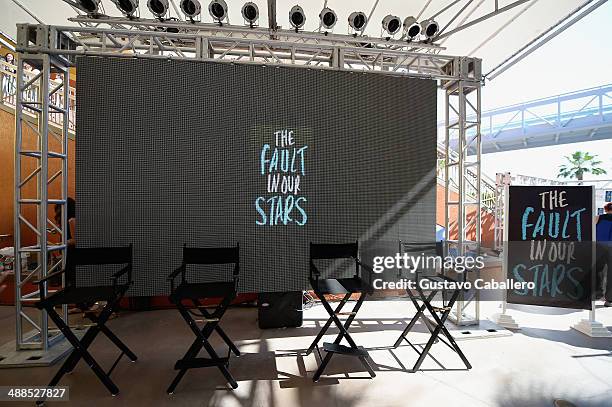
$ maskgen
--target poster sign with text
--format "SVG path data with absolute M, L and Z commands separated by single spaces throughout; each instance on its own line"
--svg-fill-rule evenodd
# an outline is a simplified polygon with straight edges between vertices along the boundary
M 533 289 L 510 289 L 507 293 L 507 302 L 512 303 L 579 309 L 591 309 L 593 254 L 593 187 L 581 186 L 509 186 L 508 190 L 507 223 L 506 262 L 507 278 L 520 282 L 534 282 Z

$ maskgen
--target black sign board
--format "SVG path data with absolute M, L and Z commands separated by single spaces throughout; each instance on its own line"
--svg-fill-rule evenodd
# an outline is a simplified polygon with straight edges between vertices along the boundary
M 507 227 L 505 255 L 507 278 L 523 285 L 514 285 L 507 291 L 507 302 L 514 303 L 580 309 L 591 309 L 593 246 L 593 188 L 585 186 L 508 186 L 506 223 Z

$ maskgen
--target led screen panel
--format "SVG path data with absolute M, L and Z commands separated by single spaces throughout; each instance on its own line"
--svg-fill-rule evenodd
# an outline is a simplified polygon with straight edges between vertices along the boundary
M 134 244 L 134 285 L 130 295 L 156 295 L 169 293 L 166 276 L 180 264 L 182 245 L 206 247 L 240 245 L 240 292 L 300 290 L 308 287 L 308 242 L 327 243 L 359 241 L 361 256 L 367 262 L 372 256 L 397 253 L 399 240 L 421 242 L 435 241 L 436 185 L 436 81 L 378 74 L 196 61 L 80 57 L 77 61 L 77 114 L 76 159 L 77 245 L 85 247 Z M 346 263 L 321 266 L 328 272 L 339 274 L 348 272 Z M 98 284 L 104 273 L 80 276 L 81 284 Z M 194 278 L 218 278 L 213 270 L 194 271 Z

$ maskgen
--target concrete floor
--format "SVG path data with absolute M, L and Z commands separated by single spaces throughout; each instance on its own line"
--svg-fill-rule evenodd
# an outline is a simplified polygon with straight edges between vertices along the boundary
M 355 407 L 360 406 L 448 406 L 551 407 L 555 398 L 565 398 L 580 407 L 612 407 L 612 339 L 591 339 L 569 328 L 583 314 L 560 309 L 545 313 L 524 308 L 509 311 L 524 329 L 510 337 L 464 340 L 459 343 L 474 367 L 468 372 L 458 357 L 442 344 L 434 345 L 432 353 L 436 359 L 428 358 L 418 373 L 406 372 L 416 359 L 416 353 L 407 345 L 396 349 L 389 349 L 405 325 L 413 310 L 407 301 L 371 301 L 365 303 L 351 331 L 355 340 L 369 349 L 378 376 L 371 380 L 358 361 L 346 356 L 334 356 L 326 372 L 331 377 L 314 384 L 310 378 L 316 369 L 318 361 L 314 354 L 302 355 L 327 317 L 322 307 L 317 305 L 305 312 L 304 326 L 296 329 L 258 330 L 256 309 L 235 308 L 228 311 L 221 325 L 239 346 L 243 356 L 231 359 L 230 370 L 240 384 L 237 390 L 231 391 L 216 367 L 189 371 L 172 397 L 164 391 L 174 376 L 173 365 L 192 342 L 193 336 L 176 311 L 171 310 L 121 314 L 119 318 L 110 321 L 108 326 L 140 356 L 135 364 L 123 358 L 111 376 L 122 392 L 113 398 L 82 361 L 71 375 L 65 376 L 61 384 L 70 386 L 70 402 L 49 404 L 83 406 L 279 406 Z M 0 386 L 17 385 L 46 385 L 58 366 L 0 370 Z M 103 367 L 109 367 L 117 354 L 116 349 L 101 334 L 91 348 L 93 354 Z M 14 337 L 13 307 L 0 307 L 0 344 L 10 341 Z M 597 320 L 612 328 L 612 309 L 600 309 Z M 424 343 L 427 339 L 422 326 L 409 337 L 415 343 Z M 484 302 L 483 315 L 491 315 L 498 305 Z M 213 343 L 220 352 L 224 347 L 215 334 Z

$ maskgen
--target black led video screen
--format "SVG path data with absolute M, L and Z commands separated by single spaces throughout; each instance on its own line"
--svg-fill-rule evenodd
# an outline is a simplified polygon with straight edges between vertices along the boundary
M 240 292 L 299 290 L 308 288 L 308 242 L 333 243 L 360 242 L 361 257 L 369 263 L 372 256 L 397 253 L 400 241 L 435 241 L 436 185 L 436 81 L 379 74 L 193 61 L 80 57 L 77 61 L 76 198 L 77 206 L 77 247 L 134 245 L 134 286 L 130 295 L 157 295 L 169 292 L 166 276 L 181 263 L 181 246 L 199 247 L 240 246 Z M 101 276 L 95 273 L 80 282 L 94 285 Z M 331 265 L 326 269 L 338 274 L 341 270 Z

